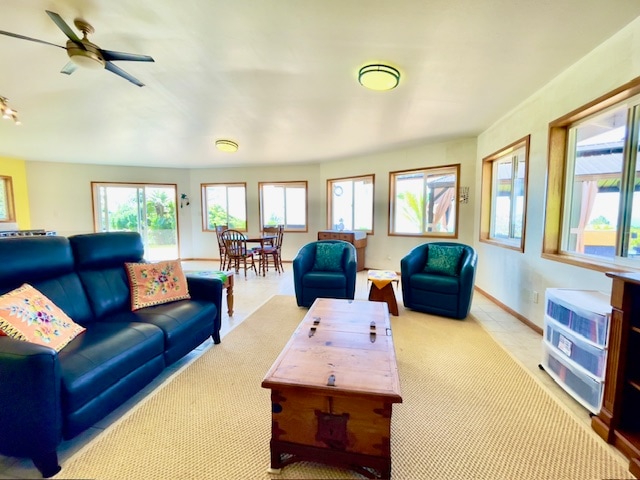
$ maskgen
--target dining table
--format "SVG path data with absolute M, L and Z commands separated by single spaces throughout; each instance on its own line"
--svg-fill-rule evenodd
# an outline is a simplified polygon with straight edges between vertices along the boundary
M 265 244 L 272 244 L 277 238 L 277 234 L 261 234 L 257 236 L 245 236 L 245 241 L 248 243 L 259 243 L 259 248 L 260 250 L 264 248 Z M 260 256 L 261 263 L 260 267 L 262 271 L 263 276 L 266 276 L 266 269 L 264 265 L 265 260 L 263 255 Z

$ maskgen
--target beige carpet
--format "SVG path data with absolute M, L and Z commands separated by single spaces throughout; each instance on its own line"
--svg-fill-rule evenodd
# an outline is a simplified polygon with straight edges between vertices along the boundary
M 470 317 L 464 322 L 411 312 L 402 312 L 401 317 L 391 317 L 404 403 L 394 406 L 392 425 L 392 477 L 399 480 L 430 479 L 551 479 L 597 479 L 632 478 L 623 462 L 608 451 L 605 443 L 561 406 Z M 274 296 L 216 345 L 165 383 L 161 388 L 63 464 L 57 478 L 130 479 L 280 479 L 361 478 L 355 473 L 311 463 L 298 463 L 285 467 L 280 475 L 269 475 L 270 403 L 269 392 L 259 386 L 262 379 L 306 311 L 297 307 L 293 296 Z

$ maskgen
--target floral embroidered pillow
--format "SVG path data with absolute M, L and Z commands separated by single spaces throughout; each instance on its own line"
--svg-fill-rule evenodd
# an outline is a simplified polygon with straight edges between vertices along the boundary
M 78 335 L 87 329 L 77 324 L 70 318 L 46 296 L 29 284 L 24 284 L 20 287 L 1 296 L 0 297 L 0 333 L 15 339 L 47 346 L 59 351 Z
M 186 279 L 179 261 L 166 261 L 155 263 L 125 263 L 131 291 L 131 307 L 132 311 L 146 307 L 190 298 Z

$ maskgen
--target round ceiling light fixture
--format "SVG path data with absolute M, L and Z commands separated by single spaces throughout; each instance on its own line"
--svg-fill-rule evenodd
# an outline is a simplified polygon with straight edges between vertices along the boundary
M 237 151 L 239 147 L 237 143 L 233 141 L 224 139 L 220 139 L 215 141 L 215 145 L 218 149 L 219 150 L 223 152 L 232 153 L 237 152 Z
M 360 84 L 369 89 L 379 91 L 390 90 L 398 86 L 400 79 L 400 72 L 396 69 L 390 66 L 381 64 L 370 64 L 362 67 L 359 72 L 358 79 Z

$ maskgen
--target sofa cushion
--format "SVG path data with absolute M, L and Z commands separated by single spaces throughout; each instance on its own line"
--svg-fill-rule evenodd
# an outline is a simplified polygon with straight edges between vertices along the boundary
M 167 303 L 148 307 L 134 311 L 125 311 L 110 317 L 110 321 L 121 322 L 140 322 L 152 324 L 159 328 L 163 331 L 165 339 L 165 359 L 167 366 L 180 358 L 203 342 L 207 337 L 211 336 L 214 330 L 214 320 L 218 314 L 216 306 L 211 302 L 192 299 Z
M 86 332 L 72 341 L 59 353 L 62 381 L 62 400 L 65 413 L 74 412 L 88 402 L 101 395 L 132 372 L 155 358 L 164 355 L 164 337 L 161 329 L 151 324 L 114 322 L 97 322 L 87 326 Z
M 126 271 L 124 266 L 126 262 L 135 263 L 143 261 L 144 248 L 140 234 L 136 232 L 103 232 L 105 233 L 82 234 L 69 237 L 69 242 L 71 246 L 77 269 L 78 275 L 84 287 L 91 309 L 96 320 L 101 320 L 107 318 L 112 314 L 126 310 L 130 310 L 130 294 Z
M 27 283 L 18 288 L 0 296 L 0 332 L 13 338 L 46 346 L 58 351 L 65 347 L 70 341 L 86 329 L 82 326 L 77 324 L 49 299 L 44 294 Z
M 131 310 L 137 310 L 146 307 L 190 298 L 186 279 L 179 261 L 167 261 L 155 263 L 125 263 L 131 292 Z
M 80 234 L 69 237 L 69 242 L 72 248 L 77 268 L 82 271 L 87 270 L 102 270 L 117 267 L 122 267 L 125 262 L 139 262 L 143 260 L 144 246 L 140 234 L 136 232 L 102 232 L 100 233 Z
M 315 262 L 314 263 L 313 270 L 322 271 L 342 271 L 342 258 L 344 250 L 344 245 L 337 243 L 326 243 L 318 242 L 316 246 Z
M 460 262 L 463 252 L 463 248 L 458 246 L 429 245 L 427 256 L 427 262 L 425 266 L 424 271 L 428 273 L 433 273 L 452 276 L 458 275 Z
M 37 282 L 57 277 L 74 272 L 74 261 L 68 238 L 57 236 L 35 236 L 33 237 L 17 237 L 3 238 L 0 244 L 0 289 L 3 293 L 16 288 L 25 283 L 33 285 Z

